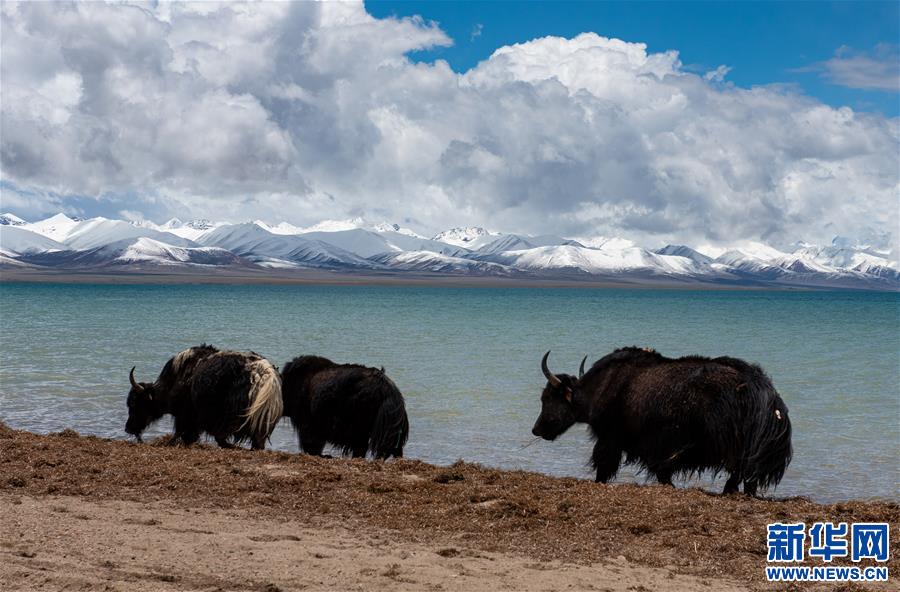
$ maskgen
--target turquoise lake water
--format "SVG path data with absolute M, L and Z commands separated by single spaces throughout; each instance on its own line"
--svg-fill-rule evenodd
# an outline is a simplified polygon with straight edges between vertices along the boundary
M 0 418 L 12 427 L 42 432 L 72 428 L 82 433 L 124 439 L 129 368 L 136 364 L 138 380 L 152 381 L 170 355 L 204 341 L 222 348 L 256 350 L 279 366 L 296 355 L 313 354 L 385 368 L 406 397 L 412 431 L 405 455 L 442 465 L 463 459 L 485 465 L 591 478 L 587 463 L 592 446 L 584 426 L 576 426 L 556 442 L 532 442 L 530 429 L 540 409 L 539 394 L 544 382 L 539 365 L 543 352 L 552 348 L 550 364 L 553 371 L 575 373 L 585 353 L 591 362 L 620 345 L 650 346 L 669 356 L 692 354 L 736 356 L 763 365 L 789 407 L 794 430 L 794 460 L 774 496 L 805 495 L 821 502 L 870 497 L 900 500 L 900 293 L 691 291 L 575 289 L 321 286 L 165 286 L 53 285 L 1 283 L 0 294 Z M 284 421 L 272 437 L 274 448 L 297 451 L 296 437 Z M 683 484 L 720 489 L 725 480 L 707 477 Z M 645 482 L 645 476 L 623 469 L 618 482 Z M 146 436 L 168 432 L 168 419 Z

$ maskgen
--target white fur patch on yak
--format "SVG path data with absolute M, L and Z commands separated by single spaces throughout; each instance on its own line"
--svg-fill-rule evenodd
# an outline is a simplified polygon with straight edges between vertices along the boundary
M 247 361 L 246 368 L 250 374 L 251 386 L 249 396 L 251 403 L 246 415 L 244 426 L 249 426 L 250 432 L 254 434 L 263 433 L 268 437 L 282 416 L 283 408 L 281 378 L 274 366 L 266 359 Z

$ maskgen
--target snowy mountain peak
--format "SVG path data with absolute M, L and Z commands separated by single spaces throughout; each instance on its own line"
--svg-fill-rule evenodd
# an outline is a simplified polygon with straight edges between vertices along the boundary
M 308 227 L 300 229 L 300 232 L 332 232 L 362 228 L 366 225 L 365 220 L 359 216 L 354 218 L 341 220 L 325 220 Z
M 772 264 L 792 258 L 789 254 L 759 242 L 746 242 L 737 245 L 722 252 L 715 257 L 716 262 L 731 264 L 736 264 L 741 261 L 747 261 L 757 263 Z M 710 255 L 708 251 L 704 254 Z
M 63 213 L 58 213 L 54 215 L 41 221 L 34 223 L 37 224 L 45 223 L 48 224 L 58 224 L 76 222 L 76 217 L 70 217 Z
M 0 225 L 17 226 L 21 226 L 27 224 L 24 220 L 13 214 L 9 213 L 0 214 Z
M 308 227 L 300 227 L 287 222 L 283 222 L 273 225 L 261 220 L 254 220 L 254 224 L 274 234 L 285 235 L 292 235 L 327 232 L 342 232 L 350 230 L 364 229 L 376 232 L 391 232 L 425 240 L 422 236 L 409 229 L 402 227 L 398 224 L 393 224 L 385 222 L 368 226 L 363 218 L 358 217 L 344 220 L 326 220 Z
M 184 222 L 182 222 L 178 217 L 173 217 L 158 227 L 162 229 L 169 229 L 180 228 L 184 226 Z
M 197 230 L 207 230 L 211 229 L 215 227 L 214 223 L 207 219 L 195 219 L 197 220 L 192 220 L 184 224 L 184 226 Z
M 473 243 L 479 242 L 484 245 L 484 239 L 500 235 L 500 233 L 490 231 L 482 227 L 456 227 L 444 231 L 433 237 L 432 240 L 462 247 L 473 248 L 477 248 Z
M 52 239 L 60 242 L 64 241 L 68 234 L 81 222 L 62 213 L 59 213 L 44 220 L 24 225 L 27 229 Z
M 175 216 L 164 223 L 155 227 L 164 230 L 186 228 L 205 231 L 216 227 L 221 224 L 212 222 L 207 219 L 196 219 L 185 222 Z
M 370 229 L 376 232 L 392 232 L 408 236 L 419 239 L 425 239 L 427 238 L 409 229 L 398 225 L 400 224 L 383 222 L 378 224 L 373 225 Z
M 324 220 L 307 227 L 302 227 L 283 221 L 277 224 L 273 225 L 261 220 L 254 220 L 252 223 L 269 232 L 274 234 L 285 235 L 294 235 L 315 232 L 337 232 L 362 228 L 366 225 L 365 220 L 359 216 L 355 218 L 340 220 Z
M 216 223 L 206 219 L 196 219 L 185 222 L 177 218 L 172 218 L 163 224 L 155 227 L 156 229 L 190 240 L 195 240 L 203 234 L 222 225 L 221 223 Z
M 698 263 L 707 264 L 712 262 L 713 258 L 703 254 L 692 248 L 682 245 L 668 245 L 664 247 L 654 251 L 654 253 L 661 255 L 684 257 Z
M 145 220 L 130 220 L 129 223 L 134 226 L 141 228 L 148 228 L 156 230 L 161 228 L 156 224 L 151 221 Z
M 616 237 L 594 236 L 596 237 L 584 238 L 576 238 L 577 241 L 584 246 L 597 249 L 610 249 L 619 250 L 634 247 L 637 245 L 632 241 L 627 239 Z
M 275 234 L 291 235 L 304 233 L 304 229 L 302 228 L 286 222 L 282 222 L 277 225 L 270 227 L 269 231 Z

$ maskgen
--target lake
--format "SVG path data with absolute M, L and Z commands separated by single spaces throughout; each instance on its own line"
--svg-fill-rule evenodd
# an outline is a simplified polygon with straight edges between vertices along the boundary
M 545 381 L 540 370 L 541 355 L 551 348 L 550 368 L 575 375 L 582 356 L 589 355 L 589 363 L 618 347 L 632 345 L 655 348 L 665 355 L 730 355 L 763 365 L 790 409 L 794 432 L 794 459 L 775 495 L 804 495 L 818 501 L 870 498 L 900 499 L 900 293 L 509 288 L 404 287 L 392 286 L 120 285 L 0 283 L 0 418 L 12 427 L 45 433 L 70 428 L 84 434 L 124 439 L 129 369 L 136 364 L 137 380 L 152 381 L 171 354 L 205 341 L 221 348 L 255 350 L 279 365 L 300 354 L 320 354 L 338 361 L 383 366 L 405 395 L 412 429 L 405 456 L 443 465 L 462 459 L 490 466 L 589 478 L 588 460 L 592 446 L 584 426 L 576 426 L 556 442 L 532 442 L 530 429 L 540 409 L 539 396 Z M 297 452 L 296 437 L 285 420 L 271 438 L 273 448 Z M 707 477 L 681 484 L 721 489 L 725 479 Z M 618 482 L 647 481 L 643 475 L 623 469 Z M 165 419 L 145 436 L 166 433 L 172 424 Z

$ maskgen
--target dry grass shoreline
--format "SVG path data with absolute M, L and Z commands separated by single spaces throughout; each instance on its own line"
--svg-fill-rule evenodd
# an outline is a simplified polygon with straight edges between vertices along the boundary
M 183 522 L 186 511 L 219 525 L 219 535 L 247 521 L 247 528 L 283 529 L 288 520 L 296 532 L 310 531 L 309 539 L 293 534 L 302 549 L 318 540 L 335 540 L 363 565 L 387 547 L 400 575 L 407 568 L 412 583 L 385 576 L 376 568 L 369 583 L 362 571 L 334 580 L 323 575 L 308 589 L 439 589 L 448 558 L 471 576 L 468 588 L 463 578 L 445 589 L 584 589 L 595 582 L 599 589 L 642 589 L 686 589 L 722 588 L 771 589 L 761 578 L 766 554 L 766 523 L 777 521 L 889 522 L 893 533 L 900 532 L 900 505 L 891 502 L 855 501 L 824 506 L 802 498 L 779 500 L 753 499 L 647 485 L 599 485 L 583 480 L 485 468 L 464 462 L 444 468 L 409 459 L 384 463 L 343 459 L 327 459 L 269 451 L 221 450 L 205 446 L 182 448 L 82 437 L 71 431 L 45 436 L 12 430 L 0 424 L 0 511 L 11 517 L 22 507 L 22 531 L 42 531 L 25 516 L 41 517 L 54 502 L 68 507 L 65 517 L 80 546 L 96 544 L 97 536 L 72 517 L 90 507 L 95 516 L 157 511 L 161 524 Z M 41 549 L 23 550 L 8 528 L 0 528 L 0 554 L 13 558 L 11 572 L 0 574 L 0 580 L 18 575 L 30 583 L 29 558 L 14 553 L 42 553 Z M 517 579 L 516 561 L 546 564 L 557 577 Z M 220 584 L 187 586 L 184 574 L 178 582 L 153 582 L 157 589 L 231 589 Z M 293 589 L 288 573 L 263 577 L 252 586 L 271 583 L 278 589 Z M 893 579 L 900 575 L 897 538 L 893 537 L 889 567 Z M 503 578 L 491 570 L 506 565 Z M 820 589 L 856 589 L 829 584 Z M 321 568 L 312 558 L 310 574 Z M 45 569 L 66 571 L 52 562 Z M 380 543 L 367 546 L 372 536 Z

